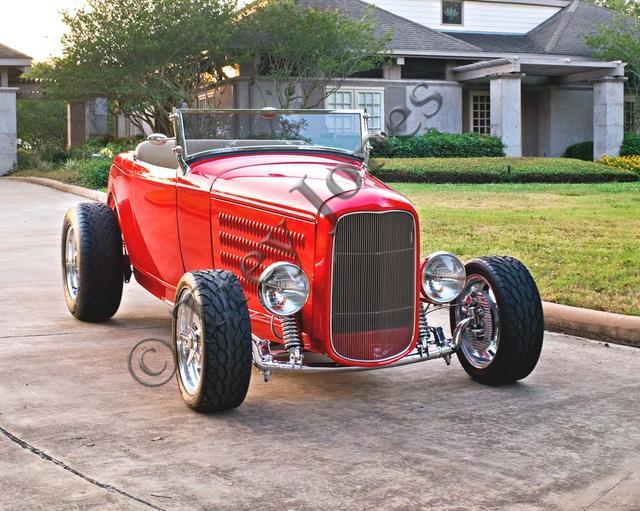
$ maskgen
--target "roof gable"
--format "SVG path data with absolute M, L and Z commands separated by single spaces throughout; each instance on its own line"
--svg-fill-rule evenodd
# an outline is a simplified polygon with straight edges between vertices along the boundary
M 372 9 L 372 15 L 378 24 L 378 36 L 390 31 L 392 34 L 391 49 L 395 51 L 427 51 L 431 50 L 446 51 L 481 51 L 480 49 L 466 42 L 441 32 L 436 31 L 390 12 L 371 5 L 361 0 L 300 0 L 300 5 L 320 9 L 331 9 L 338 10 L 348 16 L 355 18 L 362 18 L 368 9 Z
M 567 55 L 592 56 L 594 51 L 586 42 L 586 37 L 595 33 L 600 25 L 609 24 L 615 19 L 616 13 L 612 11 L 581 0 L 574 0 L 569 6 L 563 9 L 527 34 L 531 39 L 547 53 Z

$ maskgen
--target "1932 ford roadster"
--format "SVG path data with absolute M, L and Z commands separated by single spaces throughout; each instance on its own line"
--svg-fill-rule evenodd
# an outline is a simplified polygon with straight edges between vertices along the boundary
M 107 204 L 83 203 L 69 210 L 64 220 L 62 244 L 63 278 L 66 300 L 71 313 L 80 320 L 95 322 L 108 320 L 119 308 L 124 283 L 133 275 L 144 288 L 174 307 L 173 338 L 179 388 L 187 405 L 202 413 L 235 408 L 245 400 L 253 364 L 267 379 L 275 372 L 335 371 L 383 368 L 442 358 L 448 363 L 454 353 L 473 380 L 490 384 L 509 383 L 526 377 L 536 366 L 544 339 L 542 307 L 537 287 L 524 265 L 512 257 L 482 257 L 463 264 L 455 255 L 436 251 L 421 261 L 419 218 L 411 202 L 366 172 L 369 147 L 366 115 L 359 111 L 205 110 L 182 109 L 173 114 L 175 139 L 156 133 L 134 151 L 116 156 L 110 171 Z M 429 311 L 441 307 L 449 307 L 452 336 L 427 321 Z

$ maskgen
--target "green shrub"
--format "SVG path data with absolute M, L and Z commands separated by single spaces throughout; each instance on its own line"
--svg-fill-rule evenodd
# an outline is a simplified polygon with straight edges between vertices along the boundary
M 532 182 L 547 183 L 583 183 L 621 181 L 636 181 L 640 178 L 633 172 L 595 163 L 572 159 L 557 158 L 429 158 L 417 159 L 375 159 L 370 164 L 371 171 L 376 177 L 388 182 L 468 183 L 499 183 L 503 182 L 526 183 Z
M 107 141 L 103 139 L 94 139 L 90 140 L 81 147 L 72 149 L 70 158 L 78 160 L 92 158 L 97 156 L 112 158 L 119 153 L 135 149 L 136 145 L 143 139 L 139 138 L 132 138 L 128 139 L 115 139 L 111 141 Z
M 564 158 L 573 158 L 588 161 L 593 161 L 593 141 L 587 141 L 569 146 L 565 151 Z M 633 156 L 640 155 L 640 134 L 628 132 L 624 134 L 623 142 L 620 148 L 620 156 Z
M 86 159 L 71 159 L 67 161 L 65 168 L 74 171 L 78 176 L 79 183 L 83 186 L 94 189 L 99 189 L 107 186 L 108 178 L 111 165 L 112 159 L 107 157 L 95 157 Z
M 504 156 L 504 147 L 502 141 L 497 137 L 472 133 L 459 134 L 443 133 L 432 128 L 423 135 L 413 136 L 402 136 L 390 137 L 383 141 L 372 141 L 372 157 L 401 158 L 438 157 L 444 158 L 461 157 Z
M 565 151 L 564 156 L 565 158 L 569 158 L 582 160 L 587 161 L 593 161 L 594 147 L 593 141 L 587 141 L 568 146 Z
M 18 154 L 17 170 L 24 170 L 34 169 L 45 170 L 50 170 L 60 166 L 65 162 L 68 157 L 68 153 L 65 148 L 61 147 L 55 143 L 51 143 L 34 146 L 29 143 L 21 142 L 18 147 L 17 156 Z
M 620 156 L 635 156 L 640 155 L 640 133 L 625 133 L 624 137 L 623 142 L 620 149 Z

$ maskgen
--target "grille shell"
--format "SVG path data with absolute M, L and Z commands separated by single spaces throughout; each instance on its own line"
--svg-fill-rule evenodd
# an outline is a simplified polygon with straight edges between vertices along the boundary
M 331 343 L 334 353 L 342 359 L 355 362 L 376 363 L 396 358 L 411 347 L 415 332 L 417 289 L 417 256 L 416 223 L 412 214 L 406 211 L 353 212 L 339 218 L 335 226 L 332 265 L 331 314 Z

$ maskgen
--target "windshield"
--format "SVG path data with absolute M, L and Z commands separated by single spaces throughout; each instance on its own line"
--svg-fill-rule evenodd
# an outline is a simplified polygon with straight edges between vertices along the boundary
M 205 154 L 244 150 L 265 150 L 282 148 L 291 149 L 325 149 L 352 154 L 361 157 L 365 157 L 366 129 L 363 113 L 356 111 L 292 110 L 265 109 L 261 110 L 207 110 L 181 109 L 176 111 L 173 118 L 175 123 L 177 142 L 182 148 L 182 154 L 186 161 Z

